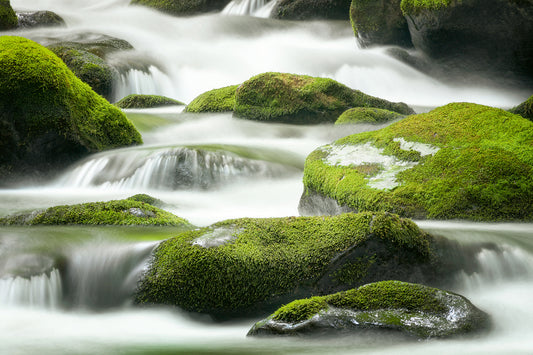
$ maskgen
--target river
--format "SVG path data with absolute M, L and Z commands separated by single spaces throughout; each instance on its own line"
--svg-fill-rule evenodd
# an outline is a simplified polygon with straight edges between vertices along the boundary
M 247 339 L 246 332 L 258 318 L 223 324 L 168 308 L 140 309 L 131 305 L 130 295 L 153 247 L 160 241 L 179 232 L 173 228 L 101 227 L 0 227 L 0 354 L 236 354 L 416 354 L 439 353 L 470 354 L 527 354 L 533 349 L 533 309 L 530 302 L 533 291 L 533 224 L 505 223 L 476 223 L 461 221 L 416 221 L 422 229 L 467 243 L 483 241 L 495 243 L 500 251 L 484 250 L 477 256 L 483 271 L 472 275 L 459 275 L 451 290 L 463 294 L 493 317 L 494 327 L 490 333 L 473 338 L 408 342 L 393 338 L 362 336 L 309 339 Z M 116 82 L 115 100 L 129 93 L 162 94 L 187 103 L 204 91 L 241 82 L 266 70 L 330 77 L 369 94 L 406 103 L 420 111 L 455 101 L 467 101 L 507 108 L 522 102 L 531 93 L 469 83 L 444 83 L 420 73 L 387 55 L 387 48 L 359 49 L 348 21 L 289 22 L 265 18 L 270 2 L 254 1 L 253 17 L 242 3 L 220 13 L 181 18 L 168 16 L 146 8 L 128 6 L 128 0 L 95 0 L 90 3 L 80 0 L 11 0 L 15 10 L 53 10 L 66 19 L 67 27 L 8 32 L 46 43 L 59 38 L 78 38 L 103 34 L 128 40 L 136 50 L 116 56 L 115 60 L 147 63 L 148 71 L 126 70 Z M 317 147 L 349 134 L 381 128 L 373 125 L 336 126 L 299 126 L 258 123 L 235 119 L 229 114 L 189 114 L 180 106 L 155 109 L 125 111 L 142 133 L 145 145 L 103 152 L 89 157 L 58 173 L 52 180 L 36 185 L 27 183 L 0 191 L 0 216 L 56 205 L 123 198 L 145 192 L 166 202 L 165 208 L 200 227 L 228 218 L 295 216 L 301 192 L 304 157 Z M 62 275 L 52 265 L 58 261 L 69 271 Z

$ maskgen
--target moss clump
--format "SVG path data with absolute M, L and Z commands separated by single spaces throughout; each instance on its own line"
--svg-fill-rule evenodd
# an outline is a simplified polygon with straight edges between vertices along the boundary
M 317 123 L 334 122 L 342 112 L 352 107 L 373 107 L 386 109 L 404 114 L 414 113 L 408 106 L 402 103 L 392 103 L 385 100 L 370 96 L 339 83 L 331 79 L 291 74 L 270 72 L 253 77 L 239 86 L 236 92 L 234 115 L 238 117 L 256 120 L 293 123 Z
M 0 30 L 6 30 L 16 28 L 18 24 L 18 19 L 15 13 L 10 4 L 10 0 L 0 0 Z
M 362 286 L 358 288 L 326 296 L 294 301 L 280 308 L 267 319 L 259 322 L 252 328 L 248 335 L 299 334 L 328 330 L 332 331 L 377 329 L 396 330 L 419 338 L 438 337 L 448 337 L 487 329 L 490 324 L 489 316 L 478 309 L 462 296 L 438 289 L 417 284 L 395 281 L 383 281 Z
M 346 289 L 362 283 L 386 279 L 394 276 L 410 278 L 420 276 L 429 277 L 430 271 L 423 269 L 422 265 L 429 265 L 432 258 L 428 235 L 420 231 L 413 222 L 388 214 L 375 214 L 368 213 L 321 217 L 299 217 L 256 219 L 245 218 L 225 221 L 197 230 L 183 233 L 160 244 L 154 253 L 151 265 L 141 281 L 135 302 L 142 304 L 166 304 L 175 305 L 188 311 L 207 313 L 220 318 L 253 315 L 274 309 L 285 300 Z M 340 285 L 334 275 L 336 270 L 350 264 L 354 267 L 360 267 L 351 261 L 363 255 L 374 255 L 374 264 L 359 271 L 361 277 L 356 280 L 346 280 Z
M 231 0 L 131 0 L 130 4 L 135 5 L 140 5 L 150 7 L 169 14 L 176 15 L 192 15 L 205 12 L 222 10 Z
M 301 202 L 304 207 L 306 198 L 316 193 L 333 198 L 341 205 L 349 207 L 357 211 L 388 211 L 409 217 L 443 219 L 456 218 L 476 220 L 533 220 L 533 212 L 533 123 L 521 117 L 496 108 L 466 103 L 454 103 L 436 109 L 428 113 L 410 116 L 381 130 L 348 136 L 332 144 L 316 150 L 308 156 L 304 171 L 305 191 Z M 369 177 L 357 169 L 357 165 L 368 165 L 371 161 L 350 164 L 331 161 L 333 152 L 345 152 L 348 157 L 361 148 L 382 149 L 381 154 L 401 162 L 383 171 L 394 173 L 396 168 L 395 184 L 387 188 L 374 185 L 375 177 Z M 423 154 L 415 146 L 420 143 L 432 150 Z
M 0 225 L 139 225 L 192 227 L 187 220 L 176 216 L 166 211 L 160 209 L 150 204 L 140 201 L 140 198 L 134 197 L 123 200 L 113 200 L 105 202 L 94 202 L 81 204 L 57 206 L 51 207 L 43 211 L 37 211 L 29 214 L 0 218 Z
M 533 96 L 532 96 L 527 99 L 527 100 L 510 110 L 511 113 L 517 114 L 532 121 L 533 121 Z
M 137 194 L 135 195 L 130 197 L 127 199 L 144 203 L 155 206 L 161 206 L 164 204 L 162 200 L 158 199 L 146 194 Z
M 140 134 L 122 112 L 93 91 L 89 86 L 78 79 L 54 53 L 34 42 L 21 37 L 1 36 L 0 41 L 0 121 L 1 132 L 0 149 L 1 176 L 25 169 L 32 172 L 45 171 L 71 162 L 89 153 L 124 146 L 142 143 Z
M 149 108 L 165 106 L 178 105 L 184 105 L 183 103 L 177 100 L 162 96 L 154 95 L 148 95 L 132 94 L 125 97 L 118 101 L 115 105 L 120 108 L 124 109 L 135 108 Z
M 400 6 L 402 11 L 404 15 L 415 15 L 419 14 L 422 10 L 428 10 L 432 11 L 437 10 L 448 7 L 452 2 L 452 0 L 402 0 Z
M 187 112 L 199 113 L 204 112 L 224 112 L 233 111 L 235 104 L 235 93 L 238 85 L 234 85 L 212 90 L 211 90 L 201 94 L 189 103 L 186 108 Z
M 365 123 L 382 123 L 390 121 L 404 117 L 404 115 L 394 112 L 386 110 L 374 108 L 358 107 L 344 111 L 335 122 L 335 124 Z

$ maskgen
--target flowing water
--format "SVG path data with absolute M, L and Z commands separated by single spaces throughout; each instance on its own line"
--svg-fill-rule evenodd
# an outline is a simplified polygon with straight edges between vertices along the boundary
M 174 228 L 60 227 L 4 227 L 0 228 L 0 354 L 137 354 L 204 353 L 319 354 L 399 353 L 526 354 L 533 350 L 533 310 L 530 301 L 533 290 L 533 225 L 420 221 L 421 228 L 457 240 L 466 245 L 479 241 L 497 244 L 497 250 L 488 247 L 476 256 L 482 268 L 478 273 L 459 275 L 451 289 L 469 297 L 474 304 L 493 315 L 494 330 L 477 338 L 407 342 L 392 338 L 363 336 L 325 339 L 248 339 L 245 335 L 256 319 L 219 324 L 171 308 L 141 309 L 131 306 L 131 295 L 153 247 L 161 240 L 180 232 Z M 16 10 L 53 10 L 68 22 L 65 28 L 23 30 L 17 33 L 45 44 L 62 39 L 91 38 L 103 34 L 128 40 L 136 49 L 111 58 L 122 70 L 116 83 L 115 100 L 131 93 L 162 94 L 186 102 L 204 91 L 241 82 L 263 71 L 279 71 L 331 77 L 361 91 L 391 100 L 405 102 L 421 111 L 453 101 L 468 101 L 508 108 L 524 100 L 531 93 L 465 83 L 445 84 L 416 71 L 388 56 L 386 48 L 358 49 L 348 21 L 283 22 L 265 18 L 275 1 L 232 1 L 222 13 L 183 18 L 171 17 L 143 7 L 128 6 L 129 0 L 97 0 L 89 3 L 81 0 L 11 0 Z M 126 112 L 142 133 L 145 145 L 95 154 L 60 172 L 49 181 L 38 185 L 27 183 L 0 191 L 0 216 L 57 205 L 124 198 L 142 192 L 164 200 L 166 209 L 201 227 L 228 218 L 288 216 L 295 215 L 302 190 L 303 160 L 314 149 L 348 134 L 381 128 L 370 125 L 342 126 L 321 125 L 308 127 L 250 122 L 233 118 L 230 114 L 191 114 L 183 112 L 183 106 Z

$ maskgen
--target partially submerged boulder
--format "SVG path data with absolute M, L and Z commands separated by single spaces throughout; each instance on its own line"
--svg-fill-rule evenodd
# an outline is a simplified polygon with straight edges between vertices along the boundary
M 412 222 L 387 213 L 361 213 L 336 216 L 275 218 L 257 219 L 244 218 L 220 222 L 208 227 L 182 233 L 161 243 L 154 252 L 153 257 L 145 275 L 141 278 L 135 300 L 139 304 L 163 304 L 177 306 L 187 311 L 205 313 L 219 319 L 224 319 L 269 313 L 285 302 L 312 295 L 333 293 L 376 281 L 392 279 L 424 283 L 433 283 L 443 281 L 444 277 L 454 275 L 453 267 L 444 267 L 440 260 L 441 250 L 446 249 L 438 240 L 423 232 Z
M 496 108 L 467 103 L 454 103 L 436 109 L 428 113 L 409 116 L 381 130 L 348 136 L 314 151 L 307 158 L 304 171 L 304 191 L 298 208 L 303 215 L 329 213 L 336 204 L 341 211 L 389 211 L 405 217 L 418 218 L 447 219 L 454 218 L 491 221 L 504 220 L 533 220 L 533 123 L 522 117 Z
M 163 12 L 173 15 L 194 15 L 208 12 L 221 11 L 232 0 L 131 0 L 130 5 L 140 5 L 150 7 Z
M 180 105 L 184 105 L 183 103 L 177 100 L 170 98 L 162 96 L 156 95 L 150 95 L 132 94 L 123 98 L 114 104 L 121 109 L 140 108 L 151 108 L 165 106 Z
M 58 168 L 63 167 L 88 154 L 112 148 L 142 143 L 140 134 L 122 112 L 93 91 L 73 74 L 61 60 L 49 50 L 34 42 L 21 37 L 1 36 L 0 42 L 0 184 L 21 175 L 41 176 Z
M 233 111 L 235 104 L 235 92 L 239 85 L 234 85 L 216 89 L 214 89 L 201 94 L 194 99 L 187 105 L 186 110 L 188 112 L 198 113 L 205 112 L 229 112 Z
M 315 0 L 311 1 L 307 0 L 279 0 L 272 10 L 271 17 L 273 18 L 287 20 L 316 20 L 320 19 L 335 20 L 348 20 L 348 13 L 351 0 Z
M 276 335 L 291 335 L 342 334 L 348 332 L 356 334 L 367 331 L 397 332 L 420 339 L 449 337 L 462 335 L 487 330 L 490 325 L 490 319 L 488 315 L 476 307 L 467 298 L 454 293 L 422 285 L 396 281 L 382 281 L 335 294 L 294 301 L 280 308 L 269 317 L 255 324 L 248 334 L 253 336 Z
M 130 198 L 122 200 L 113 200 L 105 202 L 94 202 L 72 205 L 64 205 L 51 207 L 43 211 L 34 211 L 30 213 L 0 218 L 0 225 L 143 225 L 192 227 L 188 221 L 156 207 L 144 201 L 148 200 L 156 202 L 158 201 L 148 196 L 136 195 Z
M 266 121 L 299 124 L 308 124 L 334 122 L 342 112 L 353 107 L 372 107 L 385 109 L 404 114 L 415 113 L 412 109 L 403 103 L 394 103 L 365 94 L 360 91 L 352 89 L 332 79 L 293 74 L 268 72 L 253 77 L 238 87 L 236 92 L 234 113 L 236 117 L 262 121 Z
M 335 124 L 369 123 L 376 124 L 383 123 L 398 119 L 405 117 L 406 116 L 392 111 L 382 109 L 361 107 L 356 107 L 343 112 L 335 122 Z
M 0 0 L 0 31 L 12 29 L 16 28 L 18 24 L 18 19 L 15 12 L 11 6 L 10 0 Z
M 532 121 L 533 121 L 533 95 L 527 99 L 527 100 L 515 107 L 510 110 L 511 113 L 517 114 Z
M 63 18 L 54 12 L 50 11 L 35 11 L 31 12 L 17 12 L 18 22 L 18 27 L 21 28 L 51 27 L 60 26 L 65 26 L 66 24 Z
M 404 47 L 412 47 L 408 24 L 401 10 L 400 6 L 401 0 L 377 0 L 373 1 L 363 0 L 352 0 L 350 8 L 350 19 L 354 32 L 357 37 L 360 44 L 364 47 L 374 45 L 398 45 Z

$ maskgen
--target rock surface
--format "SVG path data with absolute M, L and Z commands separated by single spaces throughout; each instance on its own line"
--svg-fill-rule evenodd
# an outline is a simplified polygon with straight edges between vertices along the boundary
M 405 117 L 406 116 L 392 111 L 374 108 L 358 107 L 357 108 L 353 108 L 343 112 L 335 122 L 335 124 L 365 123 L 373 123 L 375 124 L 382 123 L 398 119 Z
M 319 19 L 336 20 L 344 20 L 348 19 L 349 8 L 351 0 L 280 0 L 273 9 L 271 15 L 272 18 L 287 20 L 315 20 Z
M 208 91 L 199 95 L 188 104 L 186 108 L 187 112 L 199 113 L 204 112 L 230 112 L 234 110 L 235 102 L 235 92 L 239 85 L 234 85 Z
M 140 5 L 150 7 L 163 12 L 178 16 L 183 15 L 194 15 L 208 12 L 221 11 L 232 0 L 131 0 L 131 5 Z
M 177 100 L 162 96 L 154 95 L 148 95 L 132 94 L 123 98 L 114 104 L 118 107 L 123 109 L 136 108 L 149 108 L 165 106 L 180 105 L 184 105 L 183 103 Z

